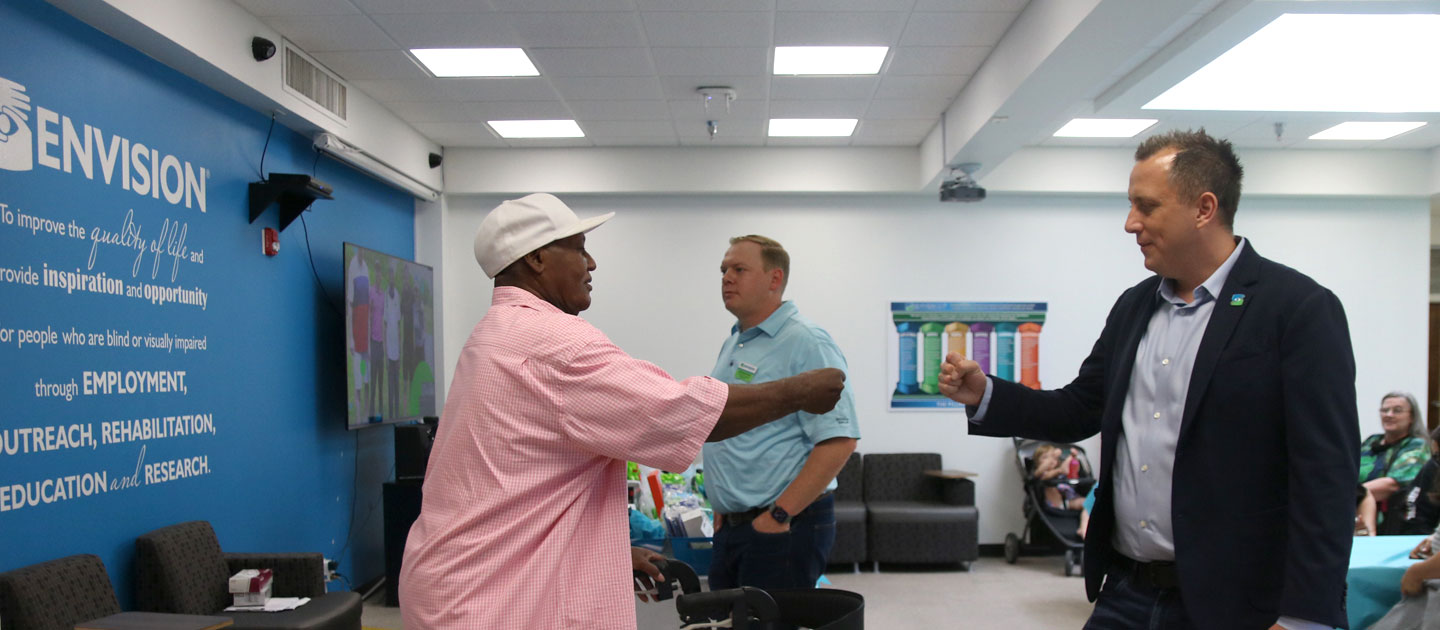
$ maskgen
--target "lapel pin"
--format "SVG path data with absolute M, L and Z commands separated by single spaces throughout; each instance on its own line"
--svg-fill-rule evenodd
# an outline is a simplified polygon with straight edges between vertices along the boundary
M 1230 301 L 1230 306 L 1243 306 L 1246 296 L 1242 293 L 1232 294 Z

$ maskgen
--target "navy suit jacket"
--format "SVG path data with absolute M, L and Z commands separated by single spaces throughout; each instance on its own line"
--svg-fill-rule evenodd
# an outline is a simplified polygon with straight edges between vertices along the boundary
M 1353 533 L 1359 442 L 1352 346 L 1342 305 L 1333 293 L 1301 273 L 1257 255 L 1247 241 L 1219 296 L 1199 346 L 1186 398 L 1173 469 L 1172 516 L 1177 568 L 1185 610 L 1196 627 L 1210 629 L 1266 628 L 1283 615 L 1345 628 L 1345 581 Z M 1113 306 L 1100 337 L 1073 382 L 1058 390 L 1038 391 L 995 378 L 986 417 L 970 426 L 970 434 L 1075 442 L 1101 433 L 1100 481 L 1085 543 L 1084 565 L 1087 593 L 1093 602 L 1115 552 L 1112 545 L 1115 522 L 1111 480 L 1118 440 L 1122 438 L 1122 413 L 1138 345 L 1157 306 L 1158 275 L 1127 289 Z

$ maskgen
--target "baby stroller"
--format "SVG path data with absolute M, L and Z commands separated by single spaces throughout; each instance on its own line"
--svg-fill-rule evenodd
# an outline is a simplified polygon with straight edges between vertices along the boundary
M 769 591 L 748 587 L 701 593 L 699 578 L 689 565 L 675 559 L 655 563 L 668 581 L 655 584 L 654 596 L 656 600 L 666 600 L 674 595 L 683 630 L 698 630 L 704 628 L 732 628 L 736 630 L 782 630 L 799 627 L 814 630 L 863 630 L 863 597 L 856 593 L 834 589 L 794 589 Z M 643 573 L 635 571 L 637 581 L 645 577 Z
M 1045 500 L 1045 488 L 1067 483 L 1080 497 L 1086 495 L 1094 484 L 1093 469 L 1083 448 L 1075 445 L 1055 444 L 1067 455 L 1073 450 L 1079 465 L 1078 478 L 1063 477 L 1049 480 L 1037 480 L 1033 478 L 1033 461 L 1036 449 L 1049 442 L 1012 438 L 1015 446 L 1016 462 L 1022 480 L 1024 495 L 1022 510 L 1027 521 L 1022 534 L 1007 533 L 1004 546 L 1006 562 L 1014 564 L 1022 553 L 1035 553 L 1060 549 L 1064 551 L 1066 577 L 1078 574 L 1082 565 L 1083 541 L 1077 533 L 1081 511 L 1054 507 Z

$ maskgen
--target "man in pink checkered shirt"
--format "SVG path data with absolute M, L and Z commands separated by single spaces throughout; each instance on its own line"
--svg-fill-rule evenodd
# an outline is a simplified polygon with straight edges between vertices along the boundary
M 725 439 L 799 410 L 822 414 L 835 406 L 843 388 L 844 372 L 831 368 L 759 385 L 728 385 L 704 376 L 677 382 L 657 366 L 628 356 L 577 314 L 590 306 L 590 273 L 597 265 L 584 248 L 585 235 L 614 214 L 581 220 L 555 196 L 537 194 L 500 204 L 482 223 L 475 240 L 475 254 L 486 274 L 496 280 L 491 307 L 467 341 L 458 362 L 427 469 L 421 514 L 410 530 L 399 584 L 403 623 L 408 630 L 449 629 L 586 628 L 635 629 L 630 573 L 632 565 L 658 576 L 647 555 L 629 552 L 625 473 L 627 459 L 665 470 L 683 470 L 694 460 L 703 442 Z

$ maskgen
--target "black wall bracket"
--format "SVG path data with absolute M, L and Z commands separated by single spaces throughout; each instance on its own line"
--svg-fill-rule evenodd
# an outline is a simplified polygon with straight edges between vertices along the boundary
M 279 204 L 279 230 L 282 231 L 317 199 L 333 199 L 331 186 L 308 175 L 301 174 L 271 173 L 265 181 L 249 183 L 249 219 L 252 224 L 271 204 Z

